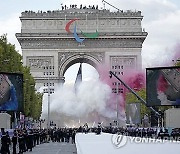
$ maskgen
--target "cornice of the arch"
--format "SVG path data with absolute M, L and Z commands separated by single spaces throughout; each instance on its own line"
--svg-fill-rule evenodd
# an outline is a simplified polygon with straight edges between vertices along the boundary
M 82 62 L 83 63 L 87 63 L 95 67 L 96 68 L 98 64 L 100 64 L 104 62 L 105 57 L 105 53 L 103 52 L 99 52 L 79 53 L 65 52 L 61 52 L 58 54 L 59 66 L 59 76 L 63 76 L 66 70 L 72 65 L 76 63 Z

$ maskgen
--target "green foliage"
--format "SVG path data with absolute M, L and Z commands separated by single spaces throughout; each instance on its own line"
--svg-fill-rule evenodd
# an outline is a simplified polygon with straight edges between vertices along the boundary
M 24 102 L 24 112 L 25 116 L 33 117 L 35 119 L 39 119 L 41 114 L 42 106 L 42 94 L 38 93 L 36 93 L 35 88 L 35 81 L 30 72 L 30 70 L 28 67 L 24 67 L 22 64 L 22 56 L 15 50 L 15 46 L 9 43 L 8 43 L 6 35 L 2 35 L 1 37 L 0 35 L 0 72 L 17 73 L 22 73 L 23 75 L 24 80 L 23 84 Z
M 180 61 L 179 61 L 174 65 L 179 66 L 180 66 Z
M 23 67 L 22 64 L 22 56 L 15 50 L 15 46 L 9 43 L 7 43 L 7 40 L 6 35 L 4 35 L 0 37 L 0 71 L 3 72 L 22 72 Z
M 127 104 L 132 103 L 141 103 L 141 118 L 143 118 L 145 114 L 149 114 L 150 112 L 150 111 L 146 106 L 146 105 L 141 102 L 133 93 L 130 92 L 126 94 L 126 102 Z M 136 91 L 137 94 L 145 100 L 146 100 L 146 89 L 142 88 L 144 89 L 139 90 L 141 91 Z

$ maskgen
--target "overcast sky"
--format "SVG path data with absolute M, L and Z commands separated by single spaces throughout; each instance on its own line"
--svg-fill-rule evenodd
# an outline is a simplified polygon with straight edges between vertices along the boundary
M 180 0 L 105 0 L 120 9 L 125 10 L 138 10 L 142 11 L 144 18 L 142 22 L 143 28 L 149 33 L 143 45 L 142 52 L 142 59 L 144 67 L 158 66 L 164 62 L 173 58 L 174 54 L 174 49 L 176 45 L 180 43 Z M 21 51 L 20 46 L 15 37 L 15 33 L 20 32 L 21 28 L 19 17 L 23 11 L 27 10 L 31 10 L 35 11 L 42 10 L 44 11 L 61 9 L 61 4 L 69 6 L 71 4 L 77 4 L 78 6 L 81 4 L 88 6 L 89 5 L 99 5 L 99 9 L 104 7 L 102 0 L 91 0 L 91 4 L 88 0 L 27 0 L 0 0 L 0 35 L 7 33 L 8 39 L 9 42 L 16 45 L 17 50 Z M 114 9 L 106 4 L 105 7 L 111 11 L 115 11 Z

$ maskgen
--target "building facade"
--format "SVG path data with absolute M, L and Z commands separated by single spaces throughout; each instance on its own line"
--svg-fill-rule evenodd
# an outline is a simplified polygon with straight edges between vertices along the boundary
M 130 11 L 122 12 L 124 11 L 111 12 L 108 10 L 71 8 L 69 9 L 43 12 L 41 11 L 37 12 L 29 11 L 22 12 L 20 17 L 21 23 L 21 33 L 16 33 L 16 36 L 22 48 L 23 64 L 30 67 L 31 72 L 36 81 L 36 87 L 37 89 L 44 86 L 51 86 L 53 87 L 65 81 L 64 75 L 67 69 L 74 64 L 80 62 L 89 64 L 96 68 L 100 64 L 104 64 L 108 65 L 110 69 L 118 75 L 123 75 L 126 68 L 133 68 L 137 69 L 141 68 L 141 53 L 142 45 L 147 35 L 142 29 L 141 23 L 143 18 L 140 11 L 134 12 Z

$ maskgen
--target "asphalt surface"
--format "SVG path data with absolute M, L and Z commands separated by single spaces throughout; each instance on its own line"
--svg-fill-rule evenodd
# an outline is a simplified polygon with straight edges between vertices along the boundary
M 62 142 L 64 143 L 51 142 L 49 143 L 44 143 L 36 146 L 36 148 L 35 146 L 31 152 L 26 152 L 23 154 L 77 154 L 76 145 L 74 144 L 68 143 Z
M 31 152 L 26 152 L 23 154 L 77 154 L 77 152 L 76 145 L 74 144 L 63 142 L 48 142 L 50 143 L 45 143 L 38 145 L 37 145 L 33 148 Z M 12 145 L 11 143 L 10 150 L 12 153 Z M 19 149 L 17 144 L 17 152 L 19 152 Z M 0 150 L 1 148 L 1 138 L 0 140 Z

